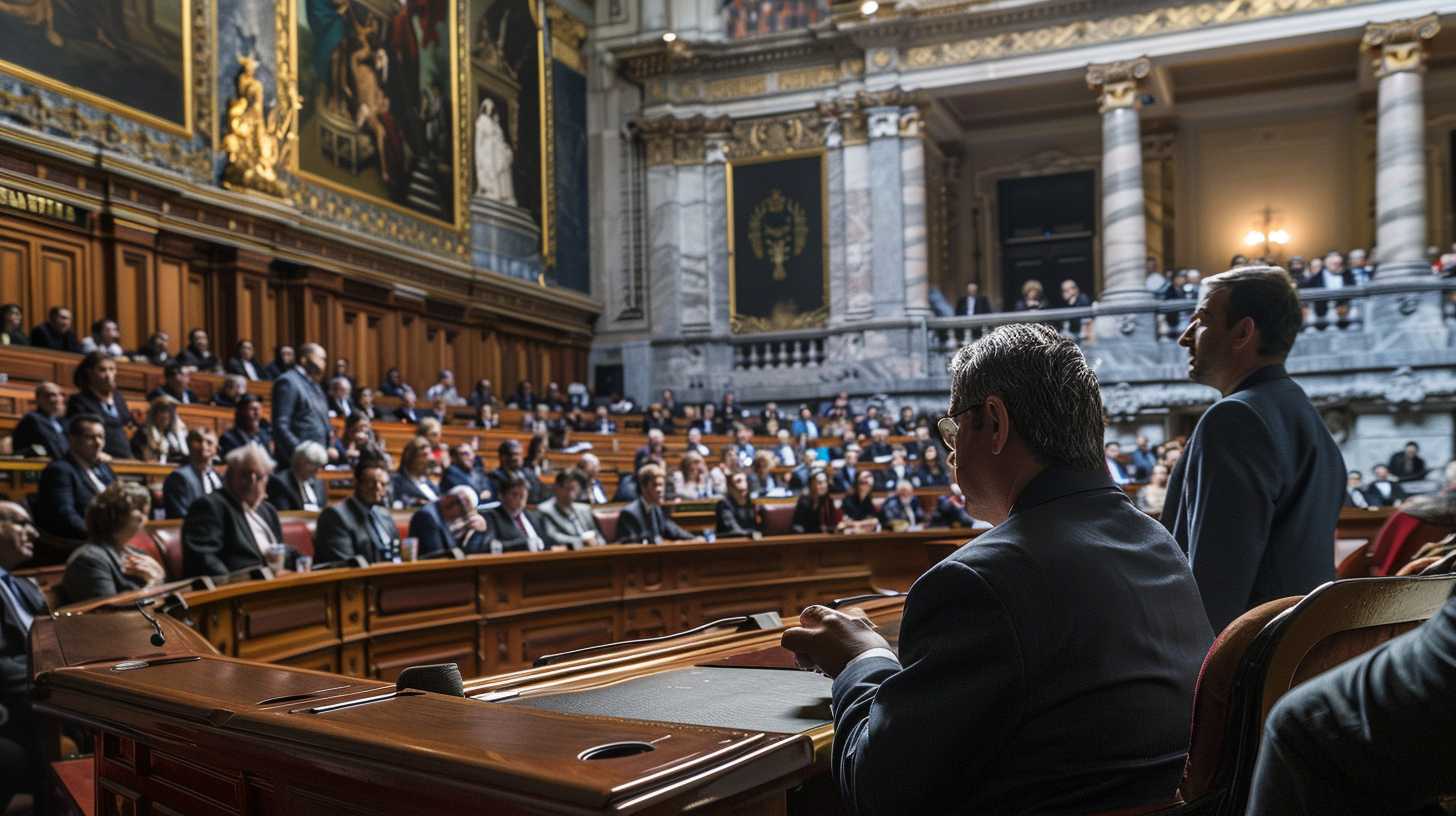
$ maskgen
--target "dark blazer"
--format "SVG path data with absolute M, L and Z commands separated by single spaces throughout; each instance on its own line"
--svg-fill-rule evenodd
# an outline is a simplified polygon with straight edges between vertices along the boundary
M 1409 496 L 1398 482 L 1387 480 L 1386 484 L 1391 488 L 1389 497 L 1384 496 L 1377 488 L 1378 481 L 1373 481 L 1363 486 L 1362 491 L 1370 507 L 1388 507 L 1393 506 Z
M 10 715 L 9 724 L 0 727 L 0 737 L 15 739 L 34 739 L 27 731 L 30 718 L 30 669 L 27 632 L 14 617 L 8 605 L 0 602 L 0 704 L 6 707 Z M 0 580 L 9 575 L 19 604 L 34 617 L 45 616 L 47 608 L 44 595 L 31 579 L 13 576 L 0 566 Z
M 854 492 L 849 492 L 840 500 L 840 508 L 844 516 L 852 520 L 857 521 L 877 517 L 878 513 L 874 505 L 874 492 L 870 494 L 861 501 Z
M 268 426 L 260 424 L 258 431 L 255 435 L 249 436 L 235 426 L 223 434 L 219 441 L 219 450 L 220 456 L 224 456 L 233 449 L 252 443 L 256 443 L 268 450 L 271 454 L 273 450 L 273 440 L 271 431 Z
M 457 465 L 451 465 L 444 471 L 439 488 L 442 494 L 447 493 L 454 487 L 462 485 L 469 486 L 477 492 L 481 503 L 495 501 L 497 497 L 494 484 L 486 473 L 478 469 L 473 469 L 468 472 Z
M 1217 632 L 1244 612 L 1268 600 L 1305 593 L 1335 577 L 1331 546 L 1346 485 L 1346 470 L 1340 450 L 1304 392 L 1278 364 L 1255 371 L 1227 397 L 1218 401 L 1201 417 L 1169 481 L 1162 522 L 1187 553 L 1213 627 Z
M 81 345 L 73 329 L 59 334 L 46 321 L 33 327 L 30 336 L 30 345 L 34 347 L 77 353 L 81 353 Z
M 350 414 L 359 412 L 349 400 L 341 402 L 332 397 L 325 397 L 330 417 L 337 417 L 346 419 Z
M 909 503 L 903 503 L 898 495 L 891 495 L 883 502 L 879 516 L 881 524 L 887 529 L 891 527 L 891 523 L 897 520 L 923 525 L 928 521 L 928 515 L 920 505 L 917 499 L 912 497 Z
M 839 469 L 835 474 L 831 483 L 831 492 L 852 492 L 856 478 L 861 468 L 857 467 L 851 471 L 844 468 Z
M 1390 458 L 1388 465 L 1391 475 L 1400 481 L 1404 481 L 1424 479 L 1427 473 L 1428 469 L 1424 459 L 1418 455 L 1408 462 L 1403 452 L 1398 452 Z
M 203 354 L 188 346 L 181 351 L 177 356 L 178 361 L 185 365 L 191 366 L 202 372 L 217 372 L 221 367 L 217 357 L 210 352 Z
M 396 524 L 385 507 L 367 507 L 352 496 L 323 510 L 318 519 L 314 541 L 314 560 L 319 564 L 343 560 L 359 554 L 372 563 L 389 561 L 400 552 L 400 539 Z
M 528 495 L 531 501 L 536 501 L 538 497 L 544 494 L 545 490 L 539 478 L 529 469 L 523 467 L 515 471 L 509 471 L 503 468 L 498 468 L 488 473 L 488 477 L 494 486 L 497 496 L 504 492 L 504 485 L 513 474 L 526 481 Z
M 899 634 L 899 660 L 870 656 L 848 665 L 831 686 L 835 728 L 831 766 L 848 813 L 1089 813 L 1169 802 L 1179 784 L 1186 755 L 1194 684 L 1213 635 L 1203 615 L 1197 586 L 1173 538 L 1143 513 L 1103 473 L 1047 469 L 1026 485 L 1006 521 L 961 548 L 922 575 L 910 589 Z
M 418 553 L 421 557 L 444 551 L 453 546 L 457 546 L 450 534 L 447 525 L 439 513 L 438 503 L 431 503 L 419 509 L 412 515 L 408 529 L 409 537 L 418 539 L 419 543 Z M 488 553 L 492 530 L 489 528 L 485 531 L 473 533 L 462 548 L 467 554 Z M 487 522 L 492 519 L 486 513 Z
M 243 360 L 237 357 L 227 359 L 224 368 L 226 373 L 244 377 L 248 379 L 269 380 L 273 378 L 268 375 L 268 368 L 260 363 L 256 359 L 252 361 L 254 371 L 258 376 L 254 378 L 249 376 Z
M 844 514 L 834 504 L 831 498 L 825 497 L 829 504 L 827 514 L 815 506 L 807 494 L 799 497 L 796 503 L 792 519 L 792 530 L 796 533 L 833 533 Z
M 300 369 L 295 367 L 273 382 L 271 398 L 271 415 L 276 454 L 275 458 L 286 466 L 290 462 L 293 451 L 302 441 L 310 440 L 328 446 L 332 434 L 324 392 Z
M 113 548 L 95 543 L 87 543 L 72 552 L 67 561 L 62 584 L 62 589 L 68 603 L 76 603 L 97 598 L 104 598 L 141 588 L 143 583 L 123 573 L 120 558 Z
M 293 511 L 304 510 L 305 501 L 301 484 L 292 469 L 286 469 L 273 474 L 269 478 L 267 488 L 267 501 L 277 511 Z M 314 494 L 318 507 L 322 508 L 328 504 L 328 497 L 323 481 L 316 476 L 307 482 Z
M 275 380 L 281 377 L 287 371 L 276 358 L 262 368 L 260 372 L 264 380 Z
M 18 327 L 13 330 L 6 330 L 0 329 L 0 345 L 24 346 L 28 347 L 30 343 L 29 337 L 23 328 Z
M 189 464 L 183 464 L 166 477 L 163 484 L 163 506 L 166 519 L 178 519 L 185 518 L 188 509 L 194 501 L 208 493 L 203 482 L 204 477 Z M 221 477 L 214 484 L 214 491 L 221 488 Z
M 17 426 L 12 438 L 13 450 L 17 455 L 55 459 L 64 457 L 69 449 L 64 420 L 60 419 L 55 420 L 62 426 L 58 431 L 52 423 L 52 419 L 38 412 L 28 412 L 21 420 Z
M 436 496 L 428 496 L 415 481 L 402 472 L 396 471 L 391 478 L 390 494 L 392 503 L 403 508 L 417 507 L 433 503 L 439 499 L 444 493 L 440 486 L 431 481 L 435 486 Z
M 936 527 L 964 527 L 969 528 L 975 525 L 975 520 L 964 507 L 953 502 L 950 496 L 941 496 L 937 501 L 936 510 L 929 525 Z
M 655 529 L 662 540 L 687 540 L 695 537 L 677 525 L 660 506 L 649 508 L 639 498 L 626 505 L 619 513 L 617 542 L 630 543 L 654 543 L 652 532 Z
M 157 398 L 161 396 L 168 396 L 175 400 L 180 404 L 195 404 L 199 402 L 197 395 L 192 389 L 186 388 L 179 394 L 175 392 L 168 390 L 163 386 L 159 386 L 147 393 L 146 398 L 149 403 Z
M 969 297 L 963 296 L 958 299 L 956 307 L 956 315 L 963 316 L 994 313 L 990 302 L 986 296 L 978 295 L 975 300 L 974 308 L 970 308 Z
M 499 542 L 503 552 L 524 552 L 529 550 L 528 539 L 503 507 L 495 507 L 483 513 L 489 523 L 491 539 Z M 531 526 L 542 540 L 543 545 L 548 545 L 544 532 L 543 523 L 536 513 L 528 509 L 522 511 Z
M 256 541 L 239 502 L 225 489 L 196 500 L 189 508 L 182 529 L 184 575 L 189 576 L 218 575 L 266 564 L 260 542 Z M 283 543 L 281 525 L 276 510 L 264 500 L 255 511 L 270 529 L 277 542 Z
M 65 539 L 83 541 L 87 538 L 84 521 L 86 508 L 98 492 L 84 473 L 82 465 L 70 456 L 49 463 L 42 472 L 38 495 L 44 500 L 34 503 L 34 520 L 38 529 Z M 109 464 L 97 464 L 95 471 L 103 486 L 108 486 L 117 479 Z
M 893 490 L 901 480 L 908 480 L 915 484 L 915 468 L 908 463 L 904 465 L 904 473 L 903 478 L 894 471 L 892 467 L 886 466 L 878 472 L 878 488 L 885 490 Z
M 724 496 L 715 507 L 715 530 L 718 536 L 750 536 L 753 532 L 758 532 L 760 527 L 757 509 L 751 500 L 743 504 L 737 504 L 730 496 Z
M 950 485 L 950 472 L 943 467 L 938 471 L 933 471 L 923 465 L 913 470 L 913 476 L 918 487 L 943 487 Z
M 85 391 L 79 391 L 68 397 L 66 413 L 69 418 L 84 414 L 95 414 L 102 419 L 106 434 L 105 452 L 116 458 L 131 459 L 132 455 L 128 430 L 136 424 L 124 399 L 119 390 L 113 394 L 113 405 L 116 412 L 115 416 L 108 414 L 97 397 Z

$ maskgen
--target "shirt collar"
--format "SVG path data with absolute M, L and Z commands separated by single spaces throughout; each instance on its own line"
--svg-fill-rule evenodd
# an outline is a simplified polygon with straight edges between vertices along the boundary
M 1012 516 L 1049 502 L 1079 493 L 1109 489 L 1117 489 L 1106 469 L 1102 468 L 1092 471 L 1079 471 L 1056 467 L 1046 467 L 1022 489 L 1011 511 Z
M 1264 383 L 1289 376 L 1283 364 L 1276 363 L 1262 367 L 1249 374 L 1234 390 L 1234 392 L 1242 391 Z

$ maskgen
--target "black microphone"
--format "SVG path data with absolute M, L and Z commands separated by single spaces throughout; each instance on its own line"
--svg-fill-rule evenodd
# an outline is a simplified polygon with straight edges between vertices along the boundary
M 153 633 L 150 638 L 150 644 L 156 647 L 165 646 L 166 640 L 159 623 L 145 608 L 146 604 L 150 603 L 150 599 L 138 599 L 135 604 L 136 608 L 145 619 L 150 623 L 153 628 Z
M 396 682 L 397 693 L 409 690 L 425 691 L 464 698 L 463 681 L 458 665 L 454 662 L 406 667 L 399 675 Z

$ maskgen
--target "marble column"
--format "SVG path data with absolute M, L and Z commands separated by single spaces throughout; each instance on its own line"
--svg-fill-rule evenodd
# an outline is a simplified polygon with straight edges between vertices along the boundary
M 1151 73 L 1151 64 L 1144 56 L 1133 60 L 1088 66 L 1086 78 L 1089 87 L 1098 92 L 1103 125 L 1102 224 L 1103 286 L 1096 299 L 1104 304 L 1153 299 L 1145 287 L 1146 229 L 1139 116 L 1140 100 L 1139 82 Z
M 869 135 L 868 170 L 872 232 L 873 314 L 878 318 L 903 316 L 906 296 L 906 277 L 902 185 L 902 161 L 900 145 L 900 107 L 873 107 L 867 111 Z
M 1425 133 L 1423 82 L 1426 55 L 1424 42 L 1434 37 L 1440 28 L 1438 16 L 1433 14 L 1420 18 L 1367 25 L 1361 45 L 1372 54 L 1378 86 L 1376 220 L 1378 279 L 1382 282 L 1400 278 L 1428 277 L 1426 216 Z
M 905 287 L 905 313 L 911 316 L 928 316 L 930 311 L 928 302 L 929 270 L 927 227 L 924 128 L 922 116 L 918 108 L 911 107 L 903 110 L 900 118 L 901 152 L 900 158 L 903 230 L 903 248 Z

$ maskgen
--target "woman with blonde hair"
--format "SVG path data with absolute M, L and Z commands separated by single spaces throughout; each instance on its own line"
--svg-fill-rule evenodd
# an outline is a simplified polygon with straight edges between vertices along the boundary
M 131 446 L 134 458 L 149 462 L 178 464 L 185 461 L 187 456 L 186 434 L 187 430 L 178 415 L 176 399 L 166 395 L 159 395 L 151 400 L 145 421 L 132 437 Z
M 682 456 L 679 468 L 672 473 L 673 493 L 677 498 L 687 500 L 704 499 L 717 496 L 704 459 L 698 452 L 690 451 Z
M 1040 281 L 1033 278 L 1024 282 L 1021 288 L 1021 297 L 1016 303 L 1013 311 L 1039 310 L 1045 308 L 1044 287 Z
M 429 444 L 429 457 L 443 465 L 448 461 L 448 447 L 443 440 L 443 425 L 440 420 L 432 417 L 426 417 L 419 420 L 416 427 L 417 437 L 425 439 Z
M 165 580 L 165 569 L 154 559 L 128 544 L 142 529 L 150 514 L 151 502 L 149 491 L 141 484 L 117 481 L 98 494 L 87 507 L 85 518 L 87 543 L 76 549 L 68 559 L 62 583 L 62 589 L 69 603 L 107 597 L 157 584 Z

